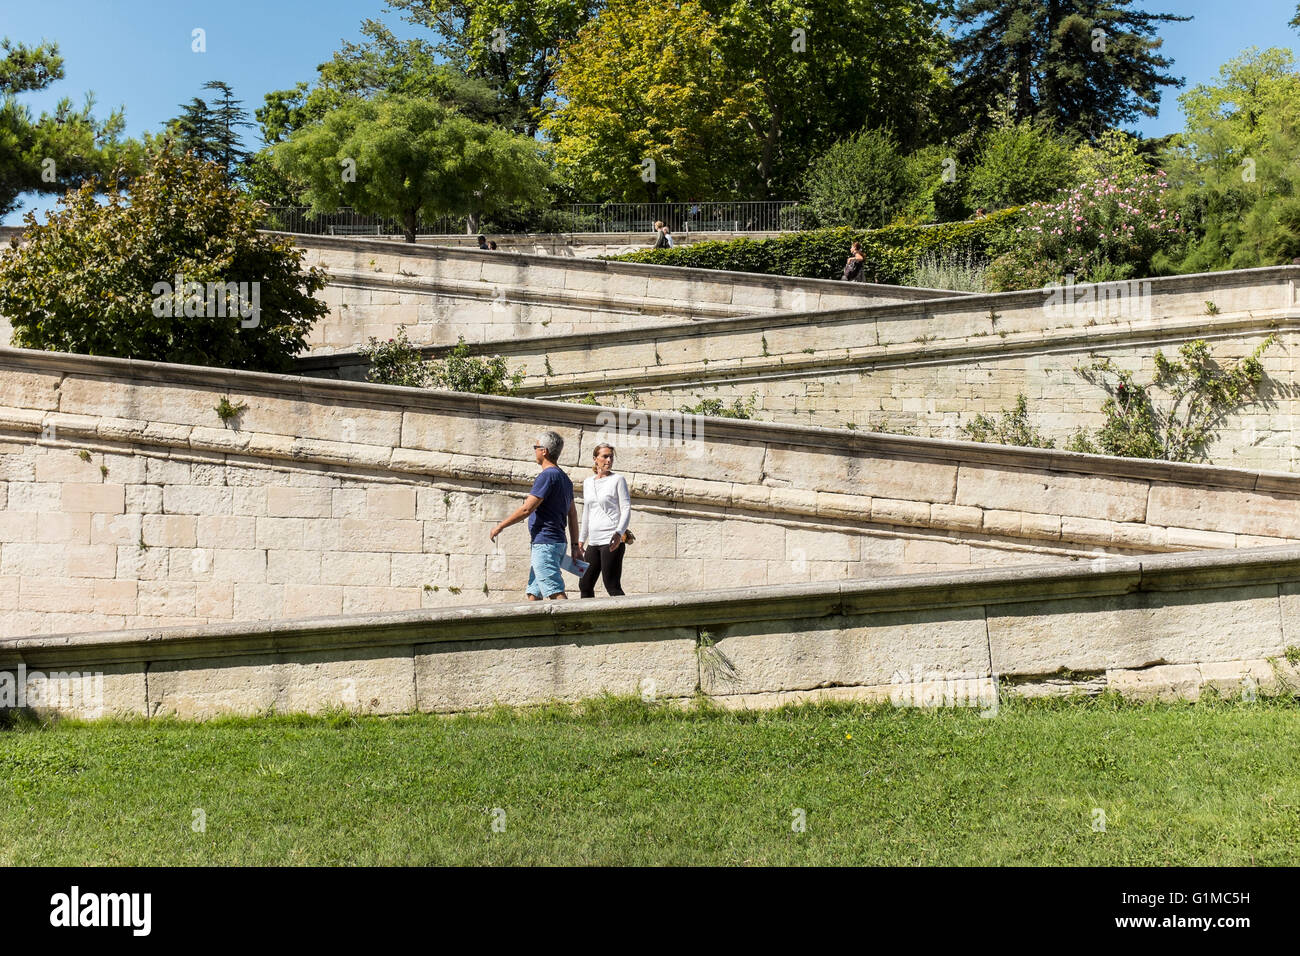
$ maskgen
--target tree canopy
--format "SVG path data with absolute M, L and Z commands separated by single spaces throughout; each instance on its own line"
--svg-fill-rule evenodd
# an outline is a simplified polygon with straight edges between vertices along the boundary
M 745 135 L 745 114 L 756 107 L 756 91 L 729 71 L 719 54 L 720 34 L 703 7 L 693 0 L 615 0 L 564 49 L 555 83 L 564 100 L 544 122 L 543 130 L 556 141 L 555 159 L 560 176 L 580 194 L 632 201 L 686 200 L 693 198 L 723 198 L 735 194 L 736 171 L 742 164 L 736 148 Z
M 251 201 L 225 183 L 221 168 L 169 147 L 150 155 L 147 169 L 122 192 L 91 179 L 65 194 L 44 224 L 28 213 L 24 243 L 0 254 L 0 313 L 11 318 L 14 346 L 178 363 L 287 372 L 315 320 L 329 311 L 314 295 L 327 281 L 321 269 L 301 269 L 302 252 L 289 240 L 258 232 L 259 212 Z M 95 195 L 102 187 L 108 190 L 103 203 Z
M 902 5 L 875 0 L 613 0 L 560 50 L 555 77 L 557 96 L 541 129 L 557 142 L 556 158 L 561 177 L 586 198 L 636 199 L 645 198 L 716 199 L 788 195 L 797 190 L 811 161 L 826 148 L 866 127 L 891 129 L 904 148 L 913 149 L 935 130 L 947 83 L 942 57 L 946 40 L 935 30 L 936 3 Z M 642 174 L 646 160 L 654 160 L 657 178 L 648 182 Z
M 1144 115 L 1156 116 L 1162 87 L 1181 85 L 1181 80 L 1164 72 L 1173 62 L 1158 53 L 1163 41 L 1156 34 L 1160 24 L 1186 21 L 1192 18 L 1130 9 L 1134 0 L 957 0 L 952 16 L 963 30 L 954 42 L 955 67 L 960 77 L 958 94 L 970 122 L 986 122 L 987 104 L 1007 96 L 1013 121 L 1037 120 L 1062 131 L 1073 131 L 1093 140 L 1105 130 Z
M 432 28 L 442 40 L 435 48 L 458 72 L 486 82 L 496 93 L 509 118 L 505 122 L 512 130 L 531 136 L 538 130 L 546 99 L 553 93 L 559 47 L 571 42 L 604 5 L 602 0 L 387 0 L 390 8 L 402 11 L 407 21 Z
M 420 217 L 468 215 L 472 229 L 479 218 L 501 208 L 541 204 L 549 175 L 537 142 L 499 127 L 476 122 L 441 104 L 412 97 L 389 96 L 371 100 L 355 98 L 331 110 L 318 122 L 300 129 L 273 150 L 274 163 L 283 173 L 307 185 L 306 197 L 319 212 L 346 205 L 362 212 L 391 217 L 401 221 L 408 241 L 413 242 Z
M 298 82 L 294 88 L 269 92 L 256 114 L 264 141 L 274 146 L 303 126 L 320 119 L 331 110 L 356 98 L 370 99 L 391 95 L 418 97 L 456 108 L 469 118 L 484 122 L 497 121 L 504 117 L 505 108 L 499 104 L 495 93 L 484 81 L 467 77 L 451 65 L 437 61 L 437 50 L 423 39 L 399 41 L 383 23 L 369 18 L 362 23 L 363 42 L 345 41 L 329 60 L 318 65 L 316 83 Z
M 1188 123 L 1164 157 L 1183 217 L 1193 231 L 1183 255 L 1158 262 L 1161 268 L 1182 272 L 1276 264 L 1300 256 L 1300 173 L 1294 159 L 1300 152 L 1300 75 L 1289 49 L 1250 49 L 1222 66 L 1218 83 L 1198 85 L 1180 98 Z

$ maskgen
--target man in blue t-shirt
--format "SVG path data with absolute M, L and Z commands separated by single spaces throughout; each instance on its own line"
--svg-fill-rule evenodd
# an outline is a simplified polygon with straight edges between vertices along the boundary
M 556 432 L 548 431 L 537 437 L 534 449 L 536 461 L 542 468 L 523 505 L 491 531 L 490 538 L 493 542 L 502 530 L 527 518 L 532 543 L 529 581 L 526 594 L 529 600 L 554 599 L 567 599 L 560 567 L 570 540 L 572 555 L 575 561 L 582 559 L 582 551 L 578 543 L 578 520 L 572 482 L 557 464 L 564 442 Z

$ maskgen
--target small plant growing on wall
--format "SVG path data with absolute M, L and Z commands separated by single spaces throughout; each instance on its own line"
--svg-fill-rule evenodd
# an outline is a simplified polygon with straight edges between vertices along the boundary
M 463 336 L 441 361 L 425 361 L 420 350 L 409 342 L 404 328 L 399 328 L 396 337 L 382 343 L 372 336 L 359 352 L 370 364 L 366 380 L 379 384 L 432 388 L 483 394 L 514 395 L 523 380 L 526 369 L 521 367 L 513 371 L 508 369 L 504 358 L 498 355 L 485 358 L 471 356 Z
M 708 688 L 715 688 L 720 685 L 735 683 L 739 678 L 739 674 L 734 664 L 722 651 L 709 631 L 703 628 L 698 628 L 696 650 L 702 685 Z
M 1205 303 L 1205 315 L 1215 315 L 1219 314 L 1220 310 L 1218 306 L 1213 301 L 1207 300 Z
M 739 398 L 734 399 L 730 405 L 725 404 L 721 398 L 702 398 L 695 406 L 683 406 L 679 409 L 682 413 L 712 417 L 739 419 L 752 419 L 756 410 L 757 394 L 751 394 L 748 399 L 743 400 Z
M 1004 410 L 1000 417 L 989 417 L 979 413 L 961 428 L 962 432 L 973 441 L 1025 447 L 1046 448 L 1056 447 L 1054 441 L 1045 437 L 1029 423 L 1027 409 L 1027 397 L 1022 393 L 1017 395 L 1015 406 L 1011 411 Z
M 369 364 L 367 380 L 379 384 L 415 387 L 429 387 L 430 375 L 428 364 L 423 358 L 419 350 L 409 343 L 405 327 L 399 327 L 396 336 L 382 343 L 376 337 L 370 337 L 367 345 L 360 348 L 360 354 Z
M 214 409 L 221 420 L 224 426 L 229 427 L 231 422 L 234 420 L 248 408 L 247 404 L 242 402 L 237 404 L 231 403 L 229 396 L 223 396 Z

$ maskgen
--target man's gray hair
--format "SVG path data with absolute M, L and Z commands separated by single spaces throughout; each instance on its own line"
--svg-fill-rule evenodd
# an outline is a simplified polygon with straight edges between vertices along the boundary
M 547 431 L 537 435 L 537 441 L 545 450 L 546 457 L 558 463 L 564 444 L 563 438 L 557 433 L 553 431 Z

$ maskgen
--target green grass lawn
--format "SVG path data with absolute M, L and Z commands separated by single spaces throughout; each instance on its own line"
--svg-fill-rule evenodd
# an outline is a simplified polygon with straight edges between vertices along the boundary
M 0 732 L 0 862 L 7 864 L 1138 864 L 1295 864 L 1300 858 L 1300 711 L 1294 700 L 1138 706 L 1106 699 L 1004 704 L 998 717 L 982 719 L 975 710 L 923 711 L 849 705 L 816 705 L 765 712 L 686 711 L 615 698 L 566 707 L 447 717 L 424 715 L 384 719 L 270 717 L 195 723 L 153 721 L 14 726 Z M 1105 811 L 1105 832 L 1093 830 L 1094 807 Z M 797 809 L 803 811 L 807 829 L 796 833 Z

